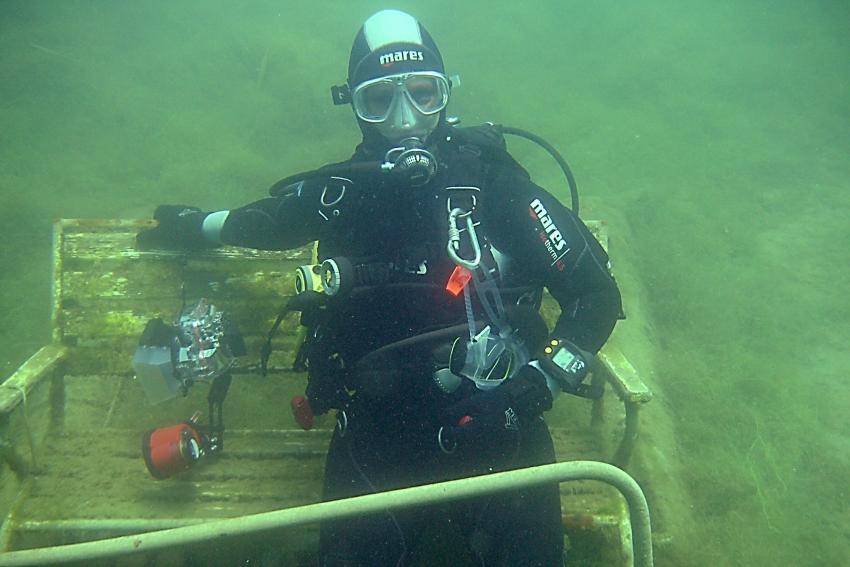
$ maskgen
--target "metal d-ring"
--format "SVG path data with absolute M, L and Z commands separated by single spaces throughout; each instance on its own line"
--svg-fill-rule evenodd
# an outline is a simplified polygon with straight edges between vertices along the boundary
M 343 198 L 345 194 L 347 188 L 346 181 L 349 185 L 353 183 L 350 179 L 339 177 L 331 176 L 331 180 L 335 180 L 343 182 L 340 189 L 339 194 L 334 200 L 330 202 L 326 202 L 326 197 L 328 190 L 328 185 L 324 186 L 320 199 L 320 203 L 325 207 L 331 207 L 339 203 Z
M 448 448 L 446 442 L 443 437 L 443 433 L 445 428 L 441 426 L 438 432 L 437 438 L 439 446 L 442 452 L 446 454 L 451 454 L 457 449 L 457 444 L 455 443 L 452 444 L 451 448 Z

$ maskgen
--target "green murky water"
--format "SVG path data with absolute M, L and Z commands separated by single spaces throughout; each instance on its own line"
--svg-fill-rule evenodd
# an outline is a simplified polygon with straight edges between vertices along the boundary
M 845 481 L 850 469 L 850 394 L 845 379 L 850 366 L 850 302 L 846 297 L 850 276 L 850 128 L 850 5 L 844 2 L 680 1 L 647 0 L 634 2 L 395 2 L 420 17 L 437 39 L 451 72 L 464 78 L 450 108 L 469 124 L 490 120 L 531 129 L 564 150 L 583 189 L 585 217 L 612 219 L 615 242 L 619 223 L 634 274 L 645 286 L 643 310 L 649 318 L 646 337 L 655 366 L 649 380 L 658 394 L 651 410 L 672 423 L 672 436 L 652 438 L 651 452 L 677 465 L 691 523 L 658 551 L 659 565 L 846 565 L 850 559 L 850 497 Z M 157 203 L 186 202 L 210 209 L 231 207 L 263 196 L 266 187 L 284 175 L 346 157 L 359 136 L 349 110 L 332 106 L 327 87 L 344 79 L 350 41 L 362 19 L 383 4 L 282 2 L 4 2 L 0 3 L 0 226 L 4 227 L 0 276 L 0 372 L 5 376 L 49 338 L 50 224 L 57 217 L 146 217 Z M 562 187 L 557 171 L 537 152 L 518 145 L 516 152 L 544 186 Z M 653 479 L 653 492 L 664 493 L 665 479 Z

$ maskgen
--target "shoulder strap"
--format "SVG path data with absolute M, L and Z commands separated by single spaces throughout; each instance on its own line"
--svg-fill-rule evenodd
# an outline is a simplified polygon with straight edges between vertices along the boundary
M 456 137 L 461 145 L 477 147 L 481 153 L 494 154 L 500 152 L 507 152 L 506 141 L 501 131 L 492 124 L 487 123 L 481 125 L 469 127 L 456 127 L 452 128 L 451 135 Z

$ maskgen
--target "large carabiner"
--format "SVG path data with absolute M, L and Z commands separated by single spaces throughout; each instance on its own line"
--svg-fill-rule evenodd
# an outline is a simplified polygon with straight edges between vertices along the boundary
M 454 208 L 449 212 L 448 223 L 448 236 L 447 251 L 449 256 L 457 265 L 472 271 L 477 269 L 481 260 L 481 250 L 474 224 L 471 211 L 465 211 L 460 208 Z M 473 251 L 473 259 L 465 259 L 460 255 L 461 241 L 460 232 L 462 231 L 458 227 L 458 218 L 464 218 L 466 222 L 466 229 Z

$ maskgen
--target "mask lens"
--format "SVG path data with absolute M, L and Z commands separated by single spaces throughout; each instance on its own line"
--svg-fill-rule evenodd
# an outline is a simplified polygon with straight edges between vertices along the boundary
M 433 76 L 410 75 L 407 79 L 404 84 L 407 95 L 412 104 L 421 112 L 426 115 L 438 112 L 444 108 L 447 102 L 448 96 L 448 91 L 445 87 L 445 82 L 440 78 Z
M 355 97 L 355 107 L 360 117 L 365 120 L 370 121 L 380 121 L 386 118 L 392 105 L 396 89 L 395 85 L 390 80 L 383 80 L 365 86 L 358 90 Z

